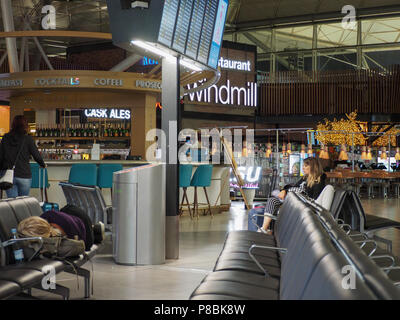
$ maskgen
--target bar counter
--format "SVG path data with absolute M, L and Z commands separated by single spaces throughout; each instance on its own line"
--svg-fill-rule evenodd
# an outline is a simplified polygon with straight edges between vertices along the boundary
M 48 197 L 49 202 L 54 202 L 59 204 L 61 209 L 66 203 L 66 201 L 62 190 L 58 182 L 68 182 L 70 169 L 73 164 L 122 164 L 124 169 L 126 169 L 150 163 L 146 161 L 122 160 L 46 160 L 49 180 Z M 230 173 L 229 166 L 223 164 L 219 165 L 214 165 L 211 184 L 207 189 L 211 205 L 215 209 L 213 210 L 221 211 L 229 209 L 230 205 L 229 186 L 229 175 Z M 102 192 L 107 205 L 111 205 L 111 189 L 103 189 Z M 203 204 L 207 202 L 203 191 L 200 187 L 198 191 L 199 202 Z M 31 189 L 30 195 L 41 201 L 40 191 L 37 189 Z M 193 203 L 193 188 L 188 188 L 188 195 L 190 203 Z M 194 167 L 193 170 L 195 170 L 199 163 L 192 163 Z M 180 202 L 182 198 L 182 190 L 180 190 Z M 205 207 L 202 204 L 200 208 Z

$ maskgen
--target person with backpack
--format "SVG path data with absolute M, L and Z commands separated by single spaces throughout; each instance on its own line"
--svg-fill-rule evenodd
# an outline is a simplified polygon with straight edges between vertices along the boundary
M 18 225 L 17 229 L 19 237 L 23 238 L 34 237 L 42 237 L 42 243 L 40 246 L 38 242 L 31 241 L 24 249 L 24 255 L 26 259 L 33 259 L 38 253 L 42 256 L 53 258 L 63 258 L 79 256 L 85 252 L 85 244 L 83 240 L 71 239 L 65 236 L 65 231 L 55 224 L 51 224 L 46 220 L 37 216 L 32 216 L 21 221 Z
M 61 211 L 56 211 L 52 210 L 44 212 L 40 217 L 30 217 L 21 221 L 18 227 L 18 232 L 25 236 L 36 236 L 48 238 L 54 236 L 65 237 L 69 239 L 83 241 L 85 250 L 89 251 L 93 244 L 100 244 L 104 239 L 104 226 L 102 223 L 98 223 L 93 226 L 91 223 L 90 218 L 83 211 L 76 207 L 71 206 L 62 208 L 69 211 L 68 213 Z M 47 224 L 45 224 L 36 218 L 39 218 L 45 220 Z M 50 228 L 45 226 L 50 224 Z
M 12 128 L 3 138 L 0 145 L 0 162 L 1 170 L 7 170 L 12 169 L 15 165 L 13 183 L 11 188 L 6 190 L 7 196 L 9 198 L 15 198 L 19 196 L 28 196 L 30 191 L 32 180 L 32 176 L 29 162 L 31 156 L 43 168 L 47 167 L 38 150 L 32 137 L 28 135 L 28 124 L 24 116 L 18 115 L 13 119 Z

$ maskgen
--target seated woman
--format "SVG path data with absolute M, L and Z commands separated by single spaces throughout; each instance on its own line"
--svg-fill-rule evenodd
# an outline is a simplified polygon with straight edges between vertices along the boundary
M 278 210 L 282 204 L 286 196 L 289 191 L 296 192 L 303 192 L 308 196 L 313 199 L 317 199 L 320 194 L 324 188 L 326 184 L 326 176 L 323 172 L 321 164 L 317 158 L 310 157 L 304 160 L 303 165 L 303 170 L 304 176 L 295 184 L 291 185 L 287 185 L 275 196 L 268 199 L 264 212 L 265 214 L 276 215 L 278 214 Z M 272 220 L 273 219 L 265 215 L 262 230 L 262 231 L 267 232 L 268 229 Z

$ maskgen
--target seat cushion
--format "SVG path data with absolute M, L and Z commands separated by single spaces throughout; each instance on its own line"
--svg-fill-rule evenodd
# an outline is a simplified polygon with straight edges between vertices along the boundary
M 220 271 L 214 272 L 209 274 L 205 280 L 206 281 L 229 281 L 247 284 L 259 287 L 270 288 L 278 291 L 280 283 L 279 279 L 272 277 L 266 277 L 263 275 L 239 271 L 232 271 L 226 270 L 224 271 Z
M 20 293 L 21 292 L 21 288 L 20 287 L 17 283 L 9 281 L 1 280 L 0 281 L 0 299 L 6 299 L 10 297 L 14 296 Z
M 20 286 L 22 290 L 30 288 L 36 284 L 40 283 L 43 277 L 43 273 L 36 270 L 32 270 L 22 269 L 4 267 L 0 269 L 0 280 L 4 280 L 14 282 Z
M 191 296 L 206 295 L 216 295 L 229 296 L 236 297 L 241 299 L 262 300 L 279 300 L 279 291 L 275 289 L 272 289 L 260 287 L 256 287 L 252 285 L 241 283 L 229 281 L 213 281 L 209 280 L 202 283 L 194 292 Z
M 224 259 L 222 260 L 218 260 L 215 266 L 214 271 L 232 270 L 248 272 L 257 274 L 264 275 L 264 273 L 257 265 L 254 261 L 250 261 L 231 259 Z M 270 276 L 277 278 L 279 278 L 281 273 L 280 268 L 273 265 L 268 264 L 264 263 L 260 263 Z
M 223 253 L 241 253 L 248 254 L 250 246 L 245 244 L 244 245 L 240 243 L 238 244 L 233 243 L 231 244 L 225 245 L 224 250 L 223 248 Z M 273 258 L 275 259 L 279 257 L 278 252 L 275 250 L 270 250 L 259 248 L 255 248 L 252 250 L 252 254 L 257 257 L 266 257 Z
M 375 229 L 385 228 L 390 227 L 395 227 L 400 228 L 400 222 L 372 215 L 368 214 L 366 214 L 366 221 L 365 230 L 368 231 Z
M 251 257 L 248 253 L 228 252 L 223 251 L 221 255 L 219 256 L 218 261 L 229 260 L 238 260 L 250 262 L 254 263 L 254 262 Z M 255 257 L 262 265 L 266 265 L 275 267 L 280 268 L 280 264 L 279 260 L 277 256 L 275 257 L 255 256 Z
M 7 268 L 12 269 L 19 269 L 34 270 L 39 271 L 43 273 L 44 269 L 43 268 L 47 266 L 50 267 L 54 268 L 55 272 L 57 273 L 62 272 L 65 268 L 65 264 L 61 261 L 46 259 L 37 259 L 29 262 L 25 262 L 21 264 L 11 265 L 7 266 Z

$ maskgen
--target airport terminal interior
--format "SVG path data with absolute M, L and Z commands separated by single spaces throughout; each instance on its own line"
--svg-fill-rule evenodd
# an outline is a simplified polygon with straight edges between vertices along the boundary
M 400 300 L 400 0 L 392 0 L 204 0 L 1 0 L 0 52 L 0 300 L 180 300 L 203 301 L 244 300 Z

